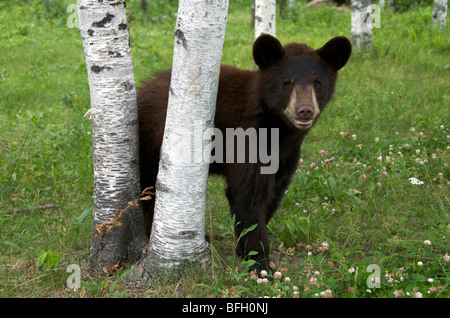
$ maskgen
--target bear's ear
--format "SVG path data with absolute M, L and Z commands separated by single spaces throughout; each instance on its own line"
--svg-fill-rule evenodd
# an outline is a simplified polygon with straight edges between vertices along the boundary
M 255 42 L 253 46 L 253 57 L 256 64 L 260 69 L 264 69 L 271 65 L 282 58 L 284 54 L 284 49 L 280 42 L 274 37 L 268 34 L 264 34 L 259 36 Z
M 321 48 L 315 51 L 322 57 L 323 60 L 333 68 L 333 70 L 337 71 L 343 67 L 347 62 L 351 54 L 352 46 L 350 42 L 347 38 L 342 36 L 339 36 L 334 38 L 329 41 Z

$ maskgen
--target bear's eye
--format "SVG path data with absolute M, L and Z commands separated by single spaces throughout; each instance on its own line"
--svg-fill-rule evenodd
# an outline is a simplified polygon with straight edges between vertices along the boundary
M 316 80 L 314 80 L 314 84 L 313 84 L 315 89 L 316 89 L 320 88 L 322 84 L 321 83 L 320 81 Z
M 292 87 L 292 82 L 290 80 L 286 80 L 288 81 L 283 82 L 283 87 L 286 89 L 291 89 Z

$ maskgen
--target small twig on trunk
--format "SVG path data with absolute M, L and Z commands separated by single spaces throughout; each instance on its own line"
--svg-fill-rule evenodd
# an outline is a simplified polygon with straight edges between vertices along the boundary
M 25 212 L 37 210 L 45 210 L 54 209 L 58 209 L 61 207 L 57 204 L 49 204 L 47 205 L 38 206 L 34 207 L 26 208 L 22 209 L 14 208 L 9 211 L 13 212 Z

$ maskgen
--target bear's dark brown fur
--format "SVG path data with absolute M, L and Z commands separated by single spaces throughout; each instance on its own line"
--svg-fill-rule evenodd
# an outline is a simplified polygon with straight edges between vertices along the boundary
M 266 225 L 274 214 L 290 182 L 300 157 L 300 146 L 305 136 L 316 121 L 334 92 L 337 78 L 337 71 L 345 65 L 351 54 L 351 45 L 348 39 L 344 37 L 333 38 L 320 49 L 315 50 L 304 44 L 292 43 L 283 47 L 277 39 L 269 35 L 262 35 L 254 42 L 253 55 L 258 71 L 243 70 L 225 65 L 221 66 L 215 118 L 215 127 L 221 130 L 224 137 L 226 128 L 255 128 L 258 133 L 260 128 L 267 128 L 267 149 L 271 149 L 271 134 L 276 128 L 279 153 L 278 168 L 275 173 L 261 174 L 261 167 L 268 166 L 267 162 L 225 163 L 211 163 L 210 172 L 224 175 L 228 186 L 226 193 L 231 211 L 235 216 L 237 238 L 244 229 L 256 224 L 256 228 L 241 239 L 238 246 L 238 253 L 243 256 L 252 250 L 259 253 L 254 257 L 258 268 L 263 269 L 268 266 L 269 243 Z M 138 92 L 139 123 L 140 131 L 140 155 L 141 185 L 143 189 L 149 186 L 155 186 L 161 145 L 163 136 L 171 73 L 170 70 L 158 73 L 155 78 L 145 83 Z M 151 229 L 154 205 L 154 199 L 143 205 L 148 233 Z M 247 140 L 245 151 L 249 159 L 249 149 Z

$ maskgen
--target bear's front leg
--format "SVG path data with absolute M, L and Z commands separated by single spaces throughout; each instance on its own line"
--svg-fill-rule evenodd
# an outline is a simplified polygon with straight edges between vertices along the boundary
M 231 212 L 235 217 L 235 228 L 236 238 L 239 239 L 237 246 L 237 252 L 239 256 L 252 259 L 256 262 L 255 267 L 259 270 L 267 270 L 269 263 L 269 241 L 266 222 L 268 210 L 273 194 L 269 190 L 274 188 L 274 176 L 254 175 L 249 174 L 249 169 L 245 173 L 239 175 L 243 178 L 236 183 L 236 179 L 230 181 L 226 192 L 230 207 Z M 242 232 L 255 224 L 258 226 L 241 237 Z M 247 256 L 252 251 L 258 253 L 255 255 Z

